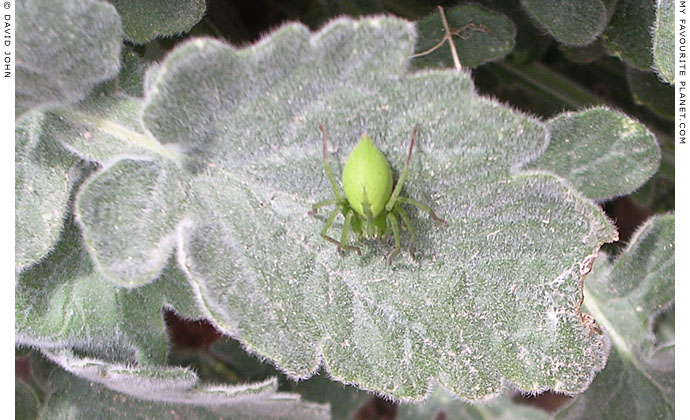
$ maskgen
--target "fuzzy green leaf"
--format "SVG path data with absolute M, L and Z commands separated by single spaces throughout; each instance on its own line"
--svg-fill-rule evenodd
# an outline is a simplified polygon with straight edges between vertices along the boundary
M 19 274 L 15 290 L 15 331 L 17 343 L 52 348 L 71 347 L 121 354 L 125 358 L 134 350 L 138 363 L 165 363 L 167 351 L 167 338 L 161 309 L 165 306 L 174 308 L 186 317 L 198 318 L 202 316 L 193 300 L 193 294 L 183 274 L 173 266 L 169 267 L 155 283 L 132 291 L 115 287 L 96 272 L 86 251 L 81 247 L 79 230 L 68 221 L 60 242 L 47 258 Z
M 101 84 L 94 92 L 92 96 L 99 95 L 95 101 L 106 99 L 105 95 L 113 95 L 117 93 L 126 94 L 139 98 L 144 96 L 143 84 L 147 69 L 155 63 L 144 60 L 137 51 L 137 47 L 125 44 L 122 52 L 120 73 L 118 73 L 117 77 Z
M 495 10 L 502 12 L 514 23 L 516 28 L 515 45 L 509 60 L 518 65 L 522 65 L 530 63 L 540 59 L 553 44 L 553 38 L 546 33 L 543 29 L 535 27 L 537 24 L 534 19 L 530 17 L 520 3 L 520 0 L 492 0 L 483 3 Z
M 654 72 L 650 71 L 642 71 L 628 66 L 627 73 L 628 84 L 632 96 L 635 102 L 648 108 L 661 117 L 667 120 L 673 120 L 675 116 L 675 91 L 673 86 L 662 82 Z
M 135 156 L 139 159 L 159 159 L 162 165 L 159 169 L 164 171 L 167 166 L 176 164 L 177 154 L 174 150 L 174 146 L 167 148 L 143 132 L 139 116 L 142 104 L 141 100 L 117 91 L 110 95 L 96 93 L 73 108 L 38 114 L 22 122 L 17 132 L 18 138 L 17 147 L 32 147 L 38 150 L 17 151 L 17 267 L 22 267 L 44 255 L 57 238 L 70 189 L 74 182 L 71 178 L 82 180 L 77 171 L 68 178 L 69 164 L 76 162 L 76 158 L 67 153 L 63 148 L 84 159 L 102 165 L 126 165 L 132 161 L 117 162 L 123 155 Z M 165 243 L 164 239 L 144 227 L 138 230 L 137 226 L 126 224 L 143 237 L 138 245 L 154 243 L 152 250 L 131 249 L 132 259 L 139 253 L 139 259 L 132 260 L 127 267 L 108 267 L 108 255 L 94 254 L 95 261 L 105 266 L 102 271 L 106 274 L 114 270 L 142 270 L 153 276 L 160 272 L 170 252 L 170 239 Z M 134 215 L 135 221 L 145 225 L 152 210 L 141 207 L 136 209 L 142 213 Z M 89 241 L 101 241 L 108 245 L 109 239 L 91 235 L 87 228 L 86 234 Z M 107 208 L 107 197 L 89 197 L 87 188 L 86 199 L 99 201 Z M 153 215 L 164 217 L 159 206 L 153 210 Z M 110 229 L 121 229 L 122 218 Z M 152 263 L 148 270 L 141 265 L 142 261 Z M 138 189 L 147 180 L 139 178 Z M 132 263 L 140 264 L 135 269 L 131 268 Z M 166 182 L 161 178 L 154 182 Z M 99 208 L 93 202 L 91 208 Z M 99 182 L 108 182 L 100 178 Z M 142 280 L 138 284 L 147 283 Z
M 512 21 L 502 14 L 485 8 L 478 5 L 468 4 L 451 8 L 444 11 L 453 35 L 453 39 L 461 65 L 466 68 L 475 68 L 487 62 L 501 59 L 512 51 L 515 45 L 516 28 Z M 417 54 L 430 50 L 440 42 L 446 34 L 439 13 L 436 12 L 420 20 L 417 24 L 419 35 L 415 49 Z M 428 54 L 417 57 L 411 62 L 414 68 L 423 68 L 454 67 L 449 45 L 446 41 L 441 47 Z
M 653 213 L 660 213 L 672 211 L 675 207 L 675 144 L 671 141 L 664 141 L 661 146 L 661 162 L 659 170 L 646 184 L 629 197 L 638 204 Z
M 567 45 L 587 45 L 596 39 L 604 30 L 608 21 L 607 9 L 602 0 L 554 0 L 546 2 L 537 0 L 522 0 L 523 7 L 558 41 Z
M 356 418 L 357 413 L 367 401 L 371 400 L 372 396 L 368 393 L 360 390 L 353 386 L 343 384 L 329 379 L 325 373 L 321 372 L 304 381 L 290 382 L 294 385 L 290 388 L 290 392 L 298 393 L 305 400 L 324 404 L 328 404 L 330 408 L 332 420 L 351 420 Z
M 604 108 L 594 108 L 576 113 L 564 113 L 546 122 L 552 136 L 547 150 L 534 165 L 535 168 L 553 172 L 565 178 L 579 190 L 592 199 L 602 201 L 630 193 L 645 183 L 658 169 L 661 157 L 659 147 L 653 134 L 643 125 L 620 113 Z
M 330 406 L 331 418 L 335 420 L 351 420 L 355 418 L 355 414 L 365 402 L 372 398 L 369 394 L 354 387 L 330 380 L 324 372 L 320 372 L 307 380 L 297 382 L 288 380 L 284 375 L 268 362 L 262 362 L 255 356 L 249 354 L 241 347 L 237 341 L 229 338 L 221 338 L 213 343 L 208 350 L 211 357 L 201 358 L 200 368 L 204 371 L 204 365 L 208 366 L 209 359 L 216 363 L 221 362 L 223 366 L 235 376 L 235 380 L 241 382 L 249 381 L 254 382 L 275 376 L 279 377 L 282 391 L 298 393 L 304 400 L 321 403 L 325 403 Z
M 150 0 L 142 1 L 120 0 L 107 0 L 114 5 L 121 17 L 125 35 L 132 42 L 142 44 L 159 37 L 169 36 L 189 31 L 205 14 L 206 9 L 204 0 Z
M 205 313 L 224 333 L 237 337 L 254 352 L 272 359 L 292 377 L 309 377 L 322 362 L 333 378 L 404 399 L 422 399 L 431 378 L 466 399 L 485 399 L 500 392 L 504 378 L 529 391 L 551 387 L 566 392 L 581 392 L 607 358 L 603 342 L 582 326 L 577 312 L 580 262 L 616 234 L 601 209 L 549 173 L 519 171 L 546 148 L 546 130 L 541 123 L 477 95 L 468 74 L 452 71 L 405 74 L 415 38 L 411 24 L 390 17 L 359 20 L 338 20 L 314 35 L 301 25 L 286 25 L 261 43 L 241 51 L 213 40 L 197 39 L 181 45 L 147 76 L 142 132 L 167 152 L 176 151 L 173 159 L 147 149 L 143 157 L 124 155 L 109 163 L 78 192 L 76 211 L 90 252 L 98 269 L 118 285 L 136 286 L 153 281 L 177 239 L 177 255 L 202 302 Z M 402 254 L 390 268 L 381 260 L 390 249 L 389 241 L 362 243 L 363 256 L 341 255 L 319 236 L 325 218 L 306 215 L 312 204 L 332 195 L 322 167 L 319 123 L 328 131 L 331 163 L 337 174 L 356 141 L 366 130 L 397 172 L 402 169 L 412 128 L 419 123 L 419 134 L 404 194 L 430 204 L 449 223 L 440 226 L 414 210 L 411 214 L 417 234 L 417 263 Z
M 19 377 L 15 377 L 15 419 L 20 420 L 34 420 L 38 419 L 40 405 L 40 401 L 38 396 L 31 385 Z
M 652 219 L 643 225 L 633 237 L 625 251 L 611 264 L 604 254 L 596 261 L 591 275 L 586 278 L 585 295 L 586 309 L 602 327 L 605 333 L 611 337 L 612 349 L 606 368 L 596 377 L 589 389 L 558 415 L 558 419 L 593 419 L 610 418 L 641 419 L 674 419 L 674 371 L 675 349 L 673 341 L 661 343 L 655 337 L 653 331 L 655 320 L 674 303 L 675 242 L 674 238 L 675 220 L 674 215 L 664 215 Z
M 24 0 L 17 3 L 17 40 L 16 117 L 35 107 L 46 107 L 76 102 L 84 98 L 95 85 L 116 75 L 119 67 L 119 57 L 122 44 L 122 29 L 120 19 L 114 7 L 104 1 L 90 0 Z
M 213 419 L 328 419 L 328 408 L 322 405 L 302 402 L 297 395 L 276 393 L 277 383 L 275 379 L 257 383 L 232 386 L 199 384 L 194 372 L 179 368 L 161 368 L 145 369 L 107 362 L 96 359 L 78 357 L 67 351 L 45 354 L 50 360 L 65 369 L 53 368 L 48 380 L 53 391 L 42 410 L 41 418 L 62 418 L 69 413 L 69 418 L 80 419 L 103 418 L 104 413 L 112 413 L 120 418 L 167 418 L 171 416 L 176 418 Z
M 163 270 L 175 244 L 175 227 L 186 210 L 186 197 L 189 187 L 176 175 L 180 168 L 175 165 L 146 159 L 130 159 L 124 158 L 113 162 L 101 172 L 90 178 L 80 191 L 75 207 L 84 235 L 85 242 L 99 271 L 115 284 L 127 287 L 138 287 L 154 280 Z
M 674 1 L 670 0 L 657 0 L 656 20 L 653 32 L 653 45 L 654 67 L 662 78 L 673 85 L 675 76 L 675 38 Z
M 174 417 L 188 419 L 211 420 L 225 419 L 270 420 L 328 419 L 328 408 L 314 404 L 301 402 L 294 396 L 286 397 L 279 393 L 272 399 L 240 402 L 222 405 L 213 404 L 199 405 L 163 403 L 139 399 L 112 391 L 103 386 L 87 382 L 65 372 L 57 371 L 51 377 L 51 384 L 57 391 L 51 396 L 42 412 L 45 419 L 64 419 L 68 414 L 70 419 L 88 420 L 102 417 L 106 413 L 111 413 L 113 417 L 132 419 L 153 419 Z M 208 398 L 214 399 L 218 397 L 216 390 L 208 390 Z
M 614 14 L 616 9 L 616 5 L 618 0 L 603 0 L 603 2 L 606 8 L 607 12 L 607 16 L 609 20 L 610 20 L 613 15 Z
M 47 115 L 44 130 L 76 155 L 105 166 L 107 170 L 94 174 L 81 189 L 76 205 L 87 246 L 100 272 L 117 285 L 135 287 L 150 283 L 163 269 L 174 247 L 174 228 L 184 211 L 186 189 L 178 177 L 180 157 L 174 145 L 163 145 L 145 132 L 140 119 L 142 100 L 117 92 L 111 95 L 94 95 L 73 109 L 61 109 Z M 95 231 L 89 227 L 93 218 L 103 218 L 111 222 Z M 122 238 L 126 230 L 126 242 L 118 242 L 113 239 Z M 120 202 L 119 206 L 113 206 L 113 200 Z M 120 259 L 122 253 L 127 256 Z
M 457 399 L 437 386 L 426 401 L 420 404 L 409 404 L 401 405 L 398 409 L 396 420 L 436 420 L 440 419 L 453 420 L 483 420 L 490 419 L 513 420 L 547 420 L 551 418 L 545 411 L 525 405 L 521 405 L 512 401 L 511 393 L 507 392 L 492 401 L 486 403 L 472 404 Z
M 569 46 L 561 45 L 559 48 L 567 59 L 578 64 L 588 64 L 597 60 L 603 56 L 605 52 L 605 48 L 602 40 L 599 37 L 598 39 L 585 46 Z
M 69 350 L 64 349 L 55 351 L 43 351 L 47 358 L 72 374 L 91 382 L 101 384 L 114 391 L 134 397 L 155 401 L 173 403 L 202 403 L 225 404 L 233 402 L 238 398 L 258 396 L 274 392 L 277 386 L 275 379 L 240 387 L 218 386 L 207 386 L 198 384 L 198 378 L 194 372 L 183 368 L 158 366 L 150 367 L 140 367 L 123 364 L 113 363 L 98 359 L 77 356 Z
M 15 225 L 15 267 L 20 270 L 41 259 L 54 245 L 58 238 L 68 206 L 69 195 L 74 182 L 79 176 L 79 170 L 77 166 L 77 159 L 62 149 L 59 144 L 44 133 L 43 128 L 44 121 L 42 115 L 34 114 L 20 121 L 15 132 L 15 210 L 16 214 Z
M 610 52 L 624 60 L 629 64 L 640 69 L 649 69 L 653 66 L 652 47 L 652 31 L 655 21 L 656 0 L 618 0 L 616 4 L 616 10 L 603 34 L 603 38 L 607 47 Z

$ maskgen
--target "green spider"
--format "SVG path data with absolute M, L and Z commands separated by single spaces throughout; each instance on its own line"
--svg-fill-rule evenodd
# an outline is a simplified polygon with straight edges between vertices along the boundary
M 432 219 L 440 223 L 447 223 L 436 215 L 430 207 L 410 198 L 398 196 L 407 177 L 415 139 L 418 129 L 416 124 L 412 133 L 407 161 L 400 177 L 394 189 L 391 169 L 383 154 L 373 143 L 368 135 L 364 134 L 350 155 L 343 170 L 343 186 L 345 198 L 340 193 L 327 160 L 327 138 L 323 126 L 318 125 L 322 135 L 324 168 L 333 189 L 336 198 L 315 203 L 309 213 L 314 216 L 319 208 L 330 205 L 336 205 L 335 209 L 331 212 L 321 233 L 324 239 L 337 245 L 339 250 L 344 249 L 352 250 L 361 255 L 360 247 L 347 244 L 347 236 L 350 229 L 364 240 L 383 238 L 392 231 L 394 235 L 395 247 L 387 257 L 387 264 L 391 265 L 393 258 L 400 252 L 399 218 L 411 235 L 408 249 L 413 260 L 416 260 L 412 248 L 416 238 L 415 232 L 408 215 L 401 205 L 408 204 L 415 206 L 429 214 Z M 343 214 L 345 221 L 340 242 L 331 237 L 327 233 L 338 214 Z

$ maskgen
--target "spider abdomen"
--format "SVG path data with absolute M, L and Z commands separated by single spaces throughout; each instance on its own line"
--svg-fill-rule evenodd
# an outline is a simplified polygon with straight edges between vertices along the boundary
M 382 152 L 375 146 L 368 135 L 364 134 L 350 155 L 344 167 L 342 178 L 345 195 L 350 205 L 354 211 L 365 218 L 370 220 L 381 214 L 392 193 L 393 181 L 390 166 Z

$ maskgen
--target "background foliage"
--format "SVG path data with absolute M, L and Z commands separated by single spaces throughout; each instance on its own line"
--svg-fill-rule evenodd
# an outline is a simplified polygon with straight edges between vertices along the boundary
M 558 1 L 556 6 L 526 0 L 443 5 L 461 70 L 452 55 L 441 13 L 423 1 L 349 1 L 237 2 L 186 0 L 137 2 L 86 0 L 55 2 L 32 0 L 17 5 L 16 256 L 17 418 L 92 418 L 96 416 L 216 418 L 673 418 L 674 228 L 673 93 L 673 1 Z M 366 244 L 362 257 L 340 254 L 317 236 L 325 219 L 306 216 L 309 206 L 331 194 L 322 169 L 318 123 L 328 128 L 330 162 L 338 175 L 354 141 L 367 130 L 397 172 L 402 167 L 412 126 L 421 127 L 405 194 L 430 204 L 449 224 L 440 227 L 415 212 L 418 263 L 401 254 L 391 269 L 380 262 L 391 242 Z M 568 400 L 545 394 L 535 400 L 524 395 L 546 390 L 580 394 Z M 619 245 L 600 246 L 619 237 Z

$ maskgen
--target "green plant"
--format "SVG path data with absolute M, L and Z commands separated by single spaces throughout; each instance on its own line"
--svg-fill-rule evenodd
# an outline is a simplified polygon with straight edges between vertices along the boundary
M 32 369 L 16 379 L 16 400 L 22 416 L 95 418 L 111 413 L 134 418 L 166 417 L 170 411 L 187 418 L 348 418 L 372 392 L 400 403 L 399 418 L 430 418 L 443 409 L 448 417 L 581 418 L 671 418 L 673 414 L 673 186 L 671 125 L 659 94 L 669 79 L 669 1 L 647 6 L 629 1 L 562 2 L 562 15 L 541 9 L 539 2 L 491 2 L 447 8 L 444 14 L 414 2 L 395 2 L 394 16 L 328 19 L 348 4 L 353 15 L 385 11 L 365 3 L 298 2 L 280 13 L 321 28 L 312 30 L 299 23 L 284 24 L 254 44 L 239 49 L 215 38 L 225 34 L 238 44 L 252 39 L 249 29 L 235 20 L 231 30 L 215 21 L 211 2 L 205 19 L 198 0 L 130 2 L 30 0 L 18 4 L 16 162 L 16 356 Z M 351 150 L 363 131 L 375 138 L 386 167 L 403 168 L 404 194 L 430 204 L 448 223 L 440 227 L 410 207 L 418 259 L 381 260 L 394 238 L 358 244 L 361 255 L 342 254 L 320 238 L 324 222 L 307 214 L 330 184 L 338 197 L 338 187 L 317 147 L 319 123 L 327 127 L 336 151 Z M 629 202 L 660 214 L 643 221 L 625 249 L 600 248 L 620 235 L 601 204 L 635 192 Z M 224 336 L 209 348 L 183 355 L 166 327 L 165 312 L 185 320 L 205 320 Z M 578 396 L 555 414 L 516 404 L 509 393 L 552 390 Z M 572 74 L 585 61 L 589 80 L 615 79 L 627 95 L 602 95 Z M 419 143 L 415 155 L 400 140 L 418 123 Z M 626 392 L 645 396 L 643 405 L 625 405 Z M 640 73 L 650 76 L 643 87 L 626 84 Z M 623 377 L 622 391 L 611 391 L 610 381 Z M 339 152 L 334 171 L 348 165 Z M 147 59 L 160 50 L 166 51 L 158 63 Z M 270 362 L 262 365 L 246 351 Z

